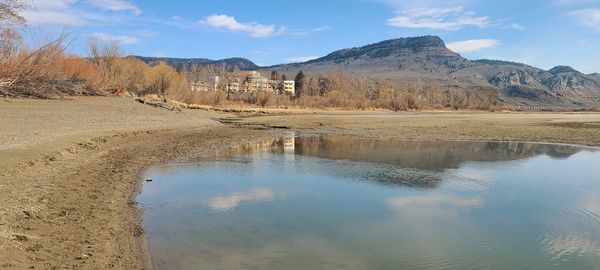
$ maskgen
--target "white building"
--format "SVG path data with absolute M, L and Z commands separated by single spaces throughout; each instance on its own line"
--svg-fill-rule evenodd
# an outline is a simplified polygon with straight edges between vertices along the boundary
M 295 95 L 295 81 L 291 80 L 287 80 L 283 82 L 283 89 L 284 93 L 291 95 Z
M 208 78 L 203 80 L 201 80 L 194 82 L 190 82 L 190 87 L 192 91 L 202 91 L 200 92 L 216 91 L 218 90 L 218 86 L 220 81 L 220 77 L 219 76 L 215 76 L 215 77 Z

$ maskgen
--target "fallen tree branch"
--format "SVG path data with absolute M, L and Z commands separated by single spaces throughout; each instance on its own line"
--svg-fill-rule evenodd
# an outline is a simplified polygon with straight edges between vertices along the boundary
M 165 109 L 171 111 L 181 111 L 181 109 L 171 105 L 165 102 L 157 100 L 148 100 L 143 98 L 137 97 L 136 96 L 135 100 L 140 103 L 152 106 L 158 108 L 160 108 Z

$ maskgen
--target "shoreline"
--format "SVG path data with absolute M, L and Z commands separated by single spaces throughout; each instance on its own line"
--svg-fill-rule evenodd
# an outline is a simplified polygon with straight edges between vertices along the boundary
M 143 184 L 145 180 L 143 175 L 149 167 L 174 162 L 184 162 L 200 154 L 209 154 L 213 152 L 231 147 L 236 145 L 245 144 L 268 139 L 280 135 L 272 132 L 266 132 L 263 134 L 259 134 L 243 139 L 243 141 L 233 142 L 230 143 L 226 142 L 217 146 L 212 147 L 210 150 L 194 149 L 183 155 L 174 159 L 161 159 L 160 161 L 143 164 L 137 171 L 136 177 L 134 181 L 136 182 L 135 190 L 130 194 L 130 201 L 134 203 L 134 217 L 137 223 L 143 231 L 143 228 L 141 224 L 143 219 L 144 210 L 137 202 L 137 197 L 142 191 Z M 145 233 L 140 237 L 136 237 L 135 239 L 140 252 L 142 269 L 153 269 L 151 255 L 148 247 L 146 234 Z M 226 127 L 217 127 L 221 129 Z M 231 138 L 232 141 L 235 138 Z
M 6 196 L 0 197 L 0 269 L 46 268 L 91 269 L 151 269 L 151 263 L 141 222 L 144 210 L 135 203 L 143 183 L 142 174 L 147 167 L 155 164 L 184 160 L 194 155 L 232 146 L 274 137 L 284 130 L 305 132 L 309 134 L 344 135 L 375 139 L 438 141 L 507 141 L 574 145 L 584 147 L 600 147 L 600 113 L 403 113 L 311 114 L 244 117 L 226 126 L 212 119 L 233 117 L 227 114 L 191 111 L 173 112 L 152 108 L 121 98 L 81 98 L 76 101 L 17 101 L 8 105 L 0 103 L 0 112 L 8 114 L 0 123 L 8 128 L 0 133 L 0 139 L 9 138 L 0 143 L 0 192 Z M 97 114 L 87 115 L 88 110 L 98 110 Z M 25 144 L 25 148 L 11 144 Z
M 220 126 L 146 133 L 122 139 L 105 140 L 89 149 L 84 149 L 73 158 L 79 159 L 83 156 L 93 156 L 90 160 L 64 167 L 60 163 L 69 161 L 58 158 L 46 163 L 41 162 L 23 170 L 10 173 L 9 178 L 24 180 L 43 170 L 54 171 L 45 177 L 51 180 L 39 188 L 49 190 L 36 195 L 37 199 L 27 205 L 16 205 L 19 210 L 13 210 L 11 214 L 18 214 L 11 220 L 7 220 L 8 226 L 7 238 L 3 244 L 8 244 L 1 249 L 0 266 L 7 268 L 21 269 L 31 267 L 39 268 L 100 269 L 110 268 L 119 269 L 151 269 L 151 263 L 141 222 L 144 210 L 137 205 L 136 198 L 141 190 L 143 180 L 141 176 L 147 167 L 161 162 L 183 160 L 195 154 L 227 147 L 233 144 L 241 144 L 274 136 L 271 131 L 256 131 Z M 178 142 L 166 146 L 172 139 Z M 24 206 L 28 210 L 21 210 Z
M 82 97 L 68 101 L 20 100 L 0 104 L 0 124 L 6 128 L 0 131 L 0 201 L 0 269 L 149 269 L 150 263 L 141 226 L 142 211 L 134 201 L 142 183 L 140 175 L 145 167 L 166 160 L 178 160 L 197 153 L 271 135 L 270 131 L 241 129 L 225 126 L 211 119 L 227 115 L 202 112 L 172 112 L 138 104 L 131 99 L 108 97 Z

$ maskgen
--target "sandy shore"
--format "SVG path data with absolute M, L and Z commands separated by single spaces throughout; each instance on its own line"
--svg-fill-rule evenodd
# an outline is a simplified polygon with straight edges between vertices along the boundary
M 70 101 L 0 100 L 0 195 L 0 269 L 129 269 L 147 269 L 143 229 L 139 225 L 139 209 L 134 202 L 141 180 L 139 175 L 145 166 L 163 161 L 183 159 L 193 154 L 231 145 L 274 136 L 274 132 L 255 128 L 272 127 L 293 129 L 319 133 L 344 134 L 366 137 L 408 140 L 508 140 L 569 143 L 600 146 L 600 114 L 588 113 L 384 113 L 339 113 L 268 116 L 233 119 L 234 125 L 226 126 L 212 119 L 233 116 L 197 110 L 173 112 L 142 105 L 125 98 L 79 98 Z
M 0 269 L 147 269 L 143 229 L 139 225 L 139 215 L 135 200 L 140 181 L 139 173 L 147 165 L 169 160 L 176 160 L 200 152 L 270 136 L 270 132 L 226 127 L 210 118 L 224 116 L 200 111 L 172 112 L 135 103 L 129 99 L 113 98 L 80 98 L 75 101 L 47 101 L 23 100 L 0 103 L 1 120 L 0 143 L 0 244 Z

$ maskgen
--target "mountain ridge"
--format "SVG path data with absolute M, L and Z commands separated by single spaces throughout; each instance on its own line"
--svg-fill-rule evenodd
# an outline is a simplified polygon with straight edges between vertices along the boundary
M 178 68 L 183 65 L 189 68 L 194 64 L 201 66 L 216 65 L 221 65 L 223 64 L 231 68 L 237 68 L 241 70 L 255 70 L 260 67 L 250 60 L 246 59 L 247 58 L 236 57 L 214 60 L 206 58 L 184 58 L 162 57 L 151 57 L 135 55 L 131 55 L 127 57 L 133 57 L 142 61 L 148 64 L 152 65 L 162 61 L 176 68 Z

